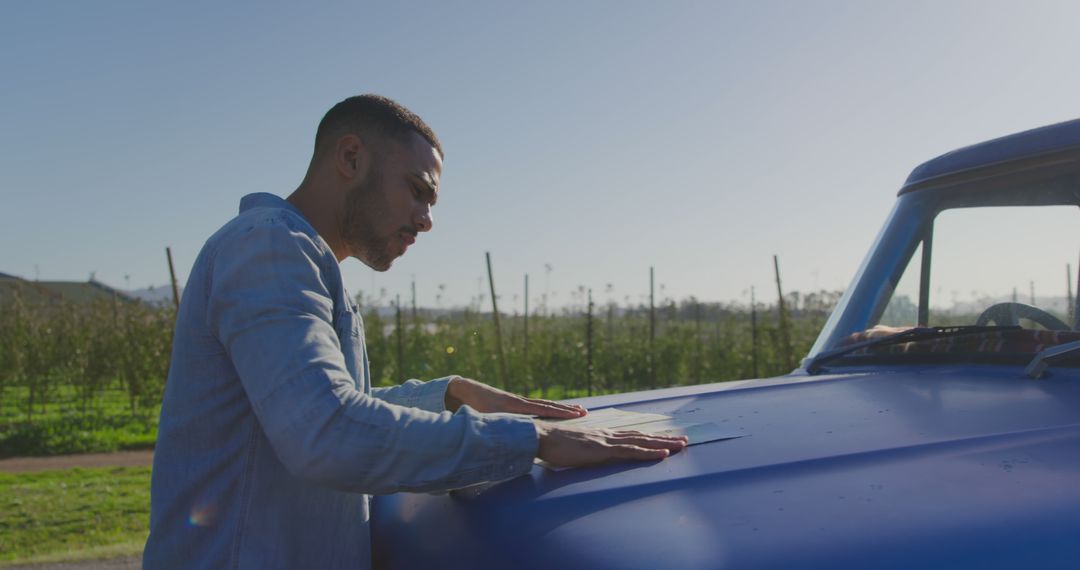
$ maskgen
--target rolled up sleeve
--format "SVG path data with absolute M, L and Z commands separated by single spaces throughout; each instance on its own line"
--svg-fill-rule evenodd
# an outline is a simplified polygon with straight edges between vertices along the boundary
M 325 263 L 337 263 L 321 243 L 277 220 L 250 226 L 222 241 L 213 261 L 206 318 L 210 328 L 227 350 L 259 424 L 279 459 L 293 475 L 340 489 L 375 494 L 403 491 L 437 491 L 515 476 L 530 471 L 537 448 L 536 428 L 531 420 L 501 414 L 480 414 L 465 406 L 453 414 L 442 410 L 448 377 L 424 383 L 412 380 L 399 387 L 375 390 L 373 398 L 357 390 L 345 364 L 332 319 L 333 301 L 325 282 L 332 276 Z
M 404 406 L 413 407 L 433 412 L 440 412 L 445 411 L 445 395 L 449 382 L 456 376 L 447 376 L 425 382 L 414 379 L 408 380 L 402 384 L 389 387 L 377 387 L 372 389 L 372 395 L 385 401 Z

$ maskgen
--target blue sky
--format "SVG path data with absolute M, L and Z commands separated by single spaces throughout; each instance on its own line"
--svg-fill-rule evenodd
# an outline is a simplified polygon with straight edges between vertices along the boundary
M 386 274 L 376 274 L 352 259 L 342 267 L 350 291 L 406 296 L 415 277 L 421 305 L 433 305 L 441 283 L 443 306 L 466 303 L 486 286 L 484 251 L 491 251 L 504 307 L 519 302 L 522 277 L 528 271 L 534 296 L 550 291 L 555 305 L 570 302 L 570 290 L 590 286 L 598 299 L 641 300 L 652 264 L 666 297 L 745 301 L 751 285 L 765 298 L 772 296 L 772 254 L 779 254 L 786 289 L 840 289 L 846 286 L 887 213 L 900 184 L 915 164 L 959 146 L 1080 116 L 1080 74 L 1075 73 L 1080 5 L 1073 2 L 438 2 L 182 3 L 0 2 L 0 192 L 3 198 L 1 271 L 29 278 L 85 280 L 91 273 L 108 284 L 133 288 L 166 283 L 164 248 L 171 245 L 182 283 L 204 239 L 235 213 L 240 196 L 258 190 L 287 196 L 303 178 L 317 121 L 330 105 L 351 94 L 374 91 L 395 98 L 421 115 L 439 134 L 447 153 L 435 226 Z

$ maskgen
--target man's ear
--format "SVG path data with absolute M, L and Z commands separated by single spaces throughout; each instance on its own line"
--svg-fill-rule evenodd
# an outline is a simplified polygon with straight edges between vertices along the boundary
M 341 176 L 347 179 L 362 179 L 366 178 L 371 167 L 372 157 L 370 150 L 364 143 L 361 138 L 353 134 L 346 134 L 339 138 L 335 147 L 334 160 L 336 169 Z

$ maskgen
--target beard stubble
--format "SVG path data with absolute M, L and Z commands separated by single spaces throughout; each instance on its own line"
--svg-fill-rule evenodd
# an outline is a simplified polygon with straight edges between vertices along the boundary
M 381 170 L 376 163 L 367 179 L 359 183 L 350 190 L 346 200 L 341 232 L 346 246 L 351 255 L 376 271 L 387 271 L 397 256 L 392 254 L 389 245 L 394 236 L 379 236 L 376 232 L 374 222 L 384 216 L 388 210 L 386 200 L 381 188 L 382 178 Z

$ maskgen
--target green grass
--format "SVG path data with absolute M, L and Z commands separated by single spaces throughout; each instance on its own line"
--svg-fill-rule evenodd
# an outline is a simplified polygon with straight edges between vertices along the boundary
M 0 402 L 0 457 L 37 456 L 153 448 L 157 432 L 158 408 L 142 410 L 132 415 L 125 392 L 118 390 L 103 391 L 85 413 L 71 386 L 61 386 L 45 406 L 35 408 L 32 421 L 27 422 L 24 408 L 26 397 L 24 388 L 16 387 L 4 390 Z
M 52 390 L 45 406 L 38 403 L 34 408 L 32 417 L 33 421 L 44 420 L 53 420 L 83 414 L 84 410 L 75 387 L 66 383 L 57 386 Z M 6 386 L 0 394 L 0 425 L 22 422 L 26 420 L 26 406 L 28 390 L 21 386 Z M 131 415 L 129 400 L 123 389 L 114 386 L 100 391 L 86 409 L 86 413 L 100 412 L 107 415 Z
M 36 561 L 119 556 L 139 552 L 148 532 L 150 467 L 120 468 L 78 469 L 12 474 L 0 473 L 0 565 Z

